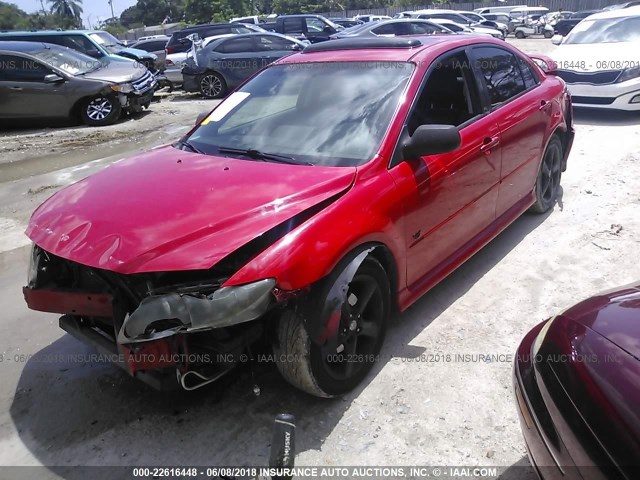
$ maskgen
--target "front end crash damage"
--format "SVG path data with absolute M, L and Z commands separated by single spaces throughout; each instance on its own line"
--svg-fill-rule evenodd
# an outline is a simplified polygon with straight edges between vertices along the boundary
M 160 390 L 167 390 L 179 387 L 192 390 L 213 382 L 239 364 L 243 354 L 260 340 L 268 340 L 273 317 L 309 289 L 289 291 L 278 288 L 275 280 L 269 278 L 242 285 L 224 287 L 224 283 L 253 258 L 334 201 L 340 195 L 335 195 L 266 231 L 218 262 L 208 270 L 197 270 L 124 274 L 85 265 L 62 258 L 33 245 L 28 284 L 22 291 L 30 309 L 61 314 L 60 327 L 80 340 L 93 346 L 133 376 Z
M 275 286 L 275 279 L 266 279 L 251 284 L 222 288 L 209 295 L 204 296 L 184 295 L 173 293 L 165 295 L 146 297 L 132 314 L 126 318 L 118 336 L 118 344 L 130 344 L 149 341 L 174 335 L 181 332 L 187 333 L 231 326 L 257 319 L 266 313 L 273 297 L 272 293 Z
M 264 336 L 265 326 L 273 313 L 287 302 L 275 285 L 275 279 L 266 279 L 240 286 L 222 287 L 223 283 L 238 267 L 234 258 L 211 270 L 192 272 L 171 272 L 125 275 L 85 266 L 61 258 L 33 246 L 28 285 L 22 291 L 30 309 L 63 314 L 59 325 L 71 335 L 92 346 L 130 374 L 163 391 L 179 387 L 187 390 L 193 390 L 216 380 L 239 364 L 242 353 Z

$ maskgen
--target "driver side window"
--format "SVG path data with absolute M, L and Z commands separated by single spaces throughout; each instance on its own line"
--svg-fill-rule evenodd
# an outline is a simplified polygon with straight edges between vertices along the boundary
M 42 64 L 33 60 L 23 57 L 11 55 L 0 55 L 0 79 L 4 80 L 20 82 L 43 82 L 45 76 L 53 73 L 49 68 Z
M 458 126 L 482 113 L 481 107 L 470 63 L 464 51 L 451 55 L 447 55 L 436 60 L 419 95 L 408 123 L 409 134 L 412 135 L 418 126 L 429 124 L 442 124 Z

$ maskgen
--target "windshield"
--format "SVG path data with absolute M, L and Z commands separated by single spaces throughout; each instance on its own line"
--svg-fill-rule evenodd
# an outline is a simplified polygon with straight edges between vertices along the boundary
M 122 45 L 120 41 L 115 37 L 109 33 L 105 31 L 100 31 L 102 32 L 97 32 L 89 34 L 92 39 L 99 44 L 105 47 L 109 47 L 118 46 Z
M 74 50 L 68 49 L 60 49 L 46 48 L 42 50 L 30 52 L 35 57 L 57 68 L 70 75 L 81 75 L 98 69 L 103 66 L 100 61 Z
M 592 20 L 586 19 L 580 22 L 569 34 L 563 44 L 583 44 L 606 43 L 635 42 L 640 41 L 640 15 L 634 17 L 612 18 L 608 19 Z
M 226 99 L 188 138 L 188 142 L 205 154 L 219 154 L 219 147 L 230 147 L 288 156 L 298 161 L 327 166 L 357 166 L 369 161 L 378 149 L 414 68 L 413 64 L 402 62 L 329 62 L 271 66 Z

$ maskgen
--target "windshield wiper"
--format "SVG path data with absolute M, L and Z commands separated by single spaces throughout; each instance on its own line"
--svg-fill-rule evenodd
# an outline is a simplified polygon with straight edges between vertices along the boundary
M 253 159 L 265 161 L 272 161 L 282 163 L 298 165 L 306 165 L 313 166 L 314 164 L 310 162 L 306 162 L 297 160 L 292 157 L 277 154 L 262 152 L 255 149 L 242 149 L 222 146 L 217 148 L 219 153 L 226 153 L 243 155 Z
M 186 140 L 180 140 L 173 145 L 183 147 L 195 153 L 206 155 L 206 153 L 196 147 L 192 144 L 190 143 Z

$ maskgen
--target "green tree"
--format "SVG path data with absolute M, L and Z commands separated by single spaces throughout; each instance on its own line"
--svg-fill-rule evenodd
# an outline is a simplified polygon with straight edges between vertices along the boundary
M 136 4 L 124 10 L 120 17 L 120 23 L 125 26 L 131 28 L 140 25 L 156 25 L 160 24 L 166 19 L 170 19 L 171 22 L 178 22 L 182 19 L 184 12 L 185 0 L 138 0 Z
M 10 3 L 0 2 L 0 30 L 6 30 L 26 28 L 28 23 L 29 16 L 22 10 L 15 5 Z
M 245 0 L 187 0 L 185 6 L 185 21 L 192 23 L 223 22 L 227 21 L 231 18 L 249 15 L 251 10 L 250 3 Z
M 60 23 L 64 24 L 68 23 L 72 27 L 82 27 L 82 18 L 81 18 L 83 11 L 82 4 L 82 0 L 46 0 L 51 5 L 50 12 L 59 19 Z

